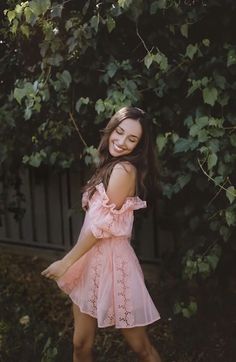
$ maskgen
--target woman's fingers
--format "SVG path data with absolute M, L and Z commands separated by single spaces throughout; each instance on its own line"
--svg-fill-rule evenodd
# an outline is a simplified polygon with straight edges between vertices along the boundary
M 63 275 L 67 268 L 64 262 L 60 260 L 59 260 L 49 265 L 49 267 L 42 271 L 41 274 L 42 275 L 50 279 L 54 279 L 54 280 L 58 279 L 61 275 Z
M 56 279 L 55 275 L 51 272 L 50 273 L 50 269 L 48 268 L 44 270 L 41 272 L 41 276 L 42 275 L 50 279 Z

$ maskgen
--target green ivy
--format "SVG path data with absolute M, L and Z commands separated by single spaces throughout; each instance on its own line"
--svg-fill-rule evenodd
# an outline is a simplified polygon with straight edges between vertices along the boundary
M 9 170 L 22 163 L 37 168 L 43 165 L 59 169 L 75 167 L 83 160 L 86 166 L 96 161 L 96 148 L 99 138 L 99 130 L 116 110 L 125 105 L 132 105 L 145 108 L 153 125 L 153 134 L 162 167 L 162 196 L 167 203 L 171 202 L 171 215 L 176 224 L 174 231 L 179 253 L 183 256 L 183 278 L 207 277 L 216 270 L 225 243 L 232 244 L 235 240 L 236 208 L 236 180 L 235 175 L 236 153 L 236 112 L 235 108 L 236 84 L 235 79 L 236 53 L 235 40 L 232 35 L 233 17 L 236 7 L 234 1 L 209 0 L 207 4 L 189 5 L 184 2 L 167 0 L 147 1 L 135 1 L 129 0 L 102 2 L 64 2 L 44 0 L 20 1 L 5 1 L 6 9 L 2 15 L 3 27 L 0 33 L 4 43 L 4 56 L 0 62 L 0 71 L 3 81 L 4 91 L 1 95 L 0 120 L 1 131 L 0 140 L 0 164 Z M 213 244 L 218 246 L 207 249 Z

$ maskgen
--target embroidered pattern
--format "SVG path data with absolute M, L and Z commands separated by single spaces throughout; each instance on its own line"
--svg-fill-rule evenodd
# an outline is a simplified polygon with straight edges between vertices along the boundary
M 106 326 L 114 325 L 115 323 L 115 319 L 114 310 L 113 306 L 110 306 L 108 310 L 107 314 L 104 320 L 103 325 Z
M 96 248 L 95 255 L 92 261 L 91 270 L 90 281 L 89 279 L 90 284 L 90 288 L 88 298 L 88 310 L 93 316 L 97 317 L 97 306 L 98 292 L 101 273 L 102 265 L 102 261 L 103 255 L 100 244 L 94 247 Z
M 129 282 L 129 273 L 128 260 L 125 259 L 121 256 L 117 256 L 116 264 L 117 278 L 117 284 L 118 290 L 117 294 L 118 300 L 118 317 L 121 327 L 131 327 L 134 323 L 134 316 L 132 308 L 131 297 Z

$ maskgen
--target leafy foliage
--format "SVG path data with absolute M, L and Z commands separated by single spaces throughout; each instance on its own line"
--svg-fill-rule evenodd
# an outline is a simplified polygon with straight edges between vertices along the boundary
M 234 248 L 236 217 L 236 176 L 235 172 L 236 120 L 235 97 L 236 49 L 232 31 L 236 6 L 233 0 L 200 2 L 195 6 L 194 2 L 165 0 L 151 1 L 75 1 L 65 2 L 45 0 L 20 1 L 6 1 L 3 21 L 4 27 L 1 33 L 4 55 L 0 64 L 0 70 L 5 90 L 1 96 L 1 125 L 0 162 L 4 167 L 22 163 L 35 167 L 46 165 L 62 169 L 76 166 L 82 158 L 88 165 L 96 155 L 95 146 L 99 137 L 98 131 L 115 111 L 122 106 L 130 104 L 147 109 L 154 127 L 154 137 L 162 166 L 163 197 L 167 203 L 171 199 L 171 211 L 167 210 L 180 253 L 184 256 L 184 275 L 190 278 L 198 274 L 204 277 L 215 269 L 226 242 Z M 165 215 L 160 214 L 160 226 Z

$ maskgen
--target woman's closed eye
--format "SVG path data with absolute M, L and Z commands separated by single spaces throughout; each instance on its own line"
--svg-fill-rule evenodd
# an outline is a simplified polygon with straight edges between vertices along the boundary
M 138 140 L 134 139 L 129 138 L 129 141 L 133 143 L 138 142 L 136 141 Z
M 115 130 L 117 134 L 122 135 L 123 135 L 124 131 L 118 128 Z M 130 138 L 132 137 L 128 138 L 130 142 L 134 143 L 138 141 L 137 140 L 136 138 Z
M 116 129 L 116 132 L 120 135 L 124 134 L 122 133 L 124 132 L 120 129 Z

